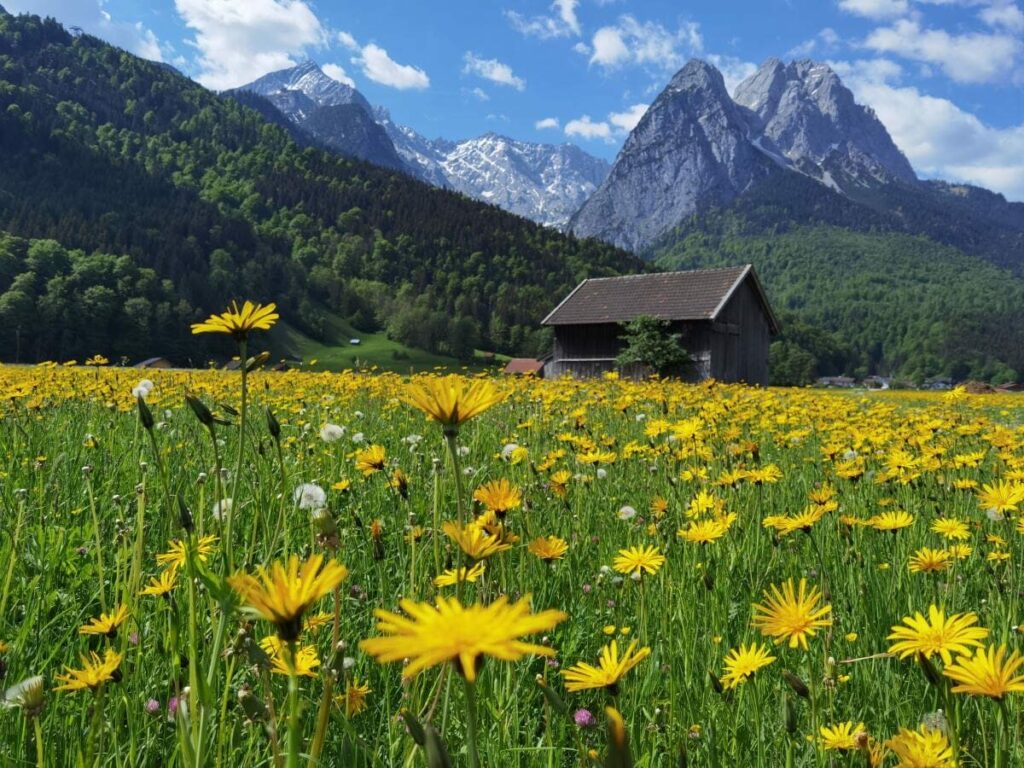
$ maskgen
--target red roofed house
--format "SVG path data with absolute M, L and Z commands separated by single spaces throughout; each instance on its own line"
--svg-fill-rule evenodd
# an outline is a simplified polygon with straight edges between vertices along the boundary
M 568 374 L 577 377 L 595 376 L 616 369 L 615 359 L 622 350 L 622 325 L 642 315 L 669 321 L 671 333 L 681 333 L 681 343 L 693 362 L 680 376 L 692 380 L 708 379 L 764 385 L 768 384 L 768 350 L 771 338 L 779 332 L 779 324 L 751 264 L 739 267 L 586 279 L 541 322 L 554 328 L 555 340 L 553 354 L 544 367 L 545 377 L 556 377 Z
M 544 361 L 531 358 L 512 358 L 502 371 L 507 374 L 520 374 L 533 375 L 540 377 L 543 375 Z

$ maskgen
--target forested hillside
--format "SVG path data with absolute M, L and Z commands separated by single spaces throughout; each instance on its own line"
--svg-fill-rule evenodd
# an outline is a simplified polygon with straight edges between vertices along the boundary
M 1015 380 L 1024 369 L 1024 282 L 1010 272 L 924 237 L 884 231 L 856 231 L 826 224 L 778 224 L 769 231 L 734 211 L 704 215 L 652 253 L 659 265 L 668 269 L 754 263 L 783 322 L 783 334 L 772 346 L 772 378 L 777 383 L 805 383 L 820 375 L 846 373 L 860 377 L 870 374 L 893 374 L 919 381 L 932 376 L 974 377 L 999 382 Z
M 137 277 L 87 283 L 110 290 L 121 314 L 131 301 L 131 322 L 109 325 L 110 333 L 75 333 L 72 325 L 47 325 L 42 319 L 60 294 L 65 264 L 47 273 L 27 253 L 45 246 L 8 246 L 10 267 L 0 270 L 0 357 L 11 358 L 17 344 L 25 355 L 49 357 L 52 334 L 63 326 L 61 356 L 73 357 L 96 353 L 118 356 L 135 344 L 132 334 L 146 328 L 146 351 L 157 355 L 180 344 L 181 325 L 239 296 L 277 302 L 297 327 L 315 338 L 323 333 L 328 315 L 336 315 L 367 331 L 384 327 L 401 343 L 460 356 L 478 345 L 509 352 L 532 352 L 541 341 L 537 321 L 581 278 L 640 269 L 637 259 L 605 244 L 568 237 L 458 195 L 428 187 L 408 177 L 294 143 L 287 133 L 233 99 L 217 96 L 164 66 L 147 62 L 89 36 L 73 36 L 53 20 L 0 15 L 0 229 L 19 237 L 52 240 L 83 255 L 69 256 L 71 272 L 93 258 L 113 260 Z M 116 256 L 83 258 L 94 251 Z

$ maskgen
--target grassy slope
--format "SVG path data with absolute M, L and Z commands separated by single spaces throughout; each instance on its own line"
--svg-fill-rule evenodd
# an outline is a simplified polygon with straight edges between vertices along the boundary
M 312 339 L 285 322 L 274 335 L 273 344 L 278 357 L 298 358 L 307 363 L 316 359 L 316 364 L 304 367 L 313 370 L 337 371 L 350 368 L 363 368 L 375 366 L 381 369 L 400 373 L 427 370 L 440 366 L 456 370 L 466 367 L 474 369 L 483 368 L 482 364 L 467 366 L 454 358 L 434 354 L 405 346 L 388 338 L 384 333 L 367 333 L 356 330 L 343 320 L 331 314 L 328 321 L 329 341 L 322 343 Z M 359 338 L 362 342 L 357 346 L 349 344 L 351 338 Z

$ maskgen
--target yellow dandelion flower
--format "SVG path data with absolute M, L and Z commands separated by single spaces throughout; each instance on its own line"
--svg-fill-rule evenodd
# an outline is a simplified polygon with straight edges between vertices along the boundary
M 975 649 L 974 655 L 960 655 L 953 664 L 945 667 L 943 674 L 957 683 L 951 690 L 955 693 L 962 693 L 974 696 L 983 696 L 999 700 L 1009 693 L 1024 693 L 1024 674 L 1019 674 L 1024 664 L 1024 658 L 1017 649 L 1007 657 L 1007 646 L 1003 644 Z
M 551 561 L 560 559 L 565 556 L 568 550 L 568 543 L 563 539 L 554 535 L 546 537 L 539 537 L 531 541 L 528 545 L 528 551 L 543 560 Z
M 485 563 L 481 561 L 470 568 L 464 567 L 446 570 L 435 578 L 433 583 L 437 587 L 453 586 L 461 582 L 467 582 L 471 583 L 476 581 L 484 574 L 485 568 Z
M 269 571 L 260 565 L 255 576 L 244 573 L 238 573 L 228 578 L 228 583 L 238 594 L 249 613 L 274 624 L 281 639 L 286 642 L 292 642 L 298 639 L 302 626 L 302 615 L 311 605 L 331 592 L 346 578 L 348 571 L 345 566 L 332 560 L 325 563 L 322 555 L 316 553 L 302 563 L 296 555 L 292 555 L 284 565 L 276 561 Z
M 378 619 L 377 629 L 385 636 L 364 639 L 359 647 L 382 663 L 409 660 L 402 677 L 411 678 L 424 669 L 450 661 L 457 663 L 461 672 L 470 683 L 475 682 L 478 670 L 478 659 L 486 656 L 505 661 L 514 661 L 527 654 L 554 656 L 554 650 L 548 647 L 522 641 L 521 637 L 549 630 L 567 618 L 567 614 L 557 610 L 546 610 L 533 615 L 530 610 L 530 596 L 526 595 L 520 601 L 510 604 L 506 596 L 502 596 L 489 605 L 462 606 L 457 599 L 438 597 L 434 605 L 406 600 L 399 602 L 405 616 L 378 609 L 374 612 Z
M 885 744 L 894 754 L 899 761 L 894 768 L 957 768 L 957 762 L 953 751 L 942 731 L 922 725 L 918 731 L 901 729 L 898 735 L 888 740 Z
M 269 330 L 279 318 L 274 302 L 267 305 L 256 304 L 246 300 L 240 309 L 234 301 L 229 309 L 218 315 L 211 315 L 206 321 L 191 325 L 193 334 L 212 333 L 226 333 L 230 335 L 237 341 L 244 341 L 252 330 Z
M 384 447 L 380 445 L 374 444 L 356 453 L 355 460 L 357 469 L 366 477 L 384 469 L 386 458 L 386 451 Z
M 743 644 L 737 649 L 731 649 L 727 654 L 723 662 L 724 668 L 721 683 L 727 689 L 734 688 L 748 679 L 758 670 L 772 663 L 777 658 L 770 655 L 768 647 L 761 644 L 750 643 L 749 645 Z
M 520 507 L 522 502 L 522 493 L 506 479 L 501 479 L 485 483 L 476 489 L 473 494 L 473 498 L 489 510 L 495 512 L 500 518 L 512 510 Z
M 805 579 L 801 579 L 797 588 L 790 578 L 779 587 L 774 585 L 764 592 L 765 603 L 753 604 L 755 615 L 751 624 L 766 636 L 774 638 L 776 645 L 788 640 L 790 648 L 801 647 L 808 650 L 807 638 L 815 635 L 818 629 L 831 626 L 832 621 L 826 617 L 831 613 L 831 605 L 820 607 L 821 593 L 818 587 L 808 587 Z
M 456 375 L 443 377 L 419 377 L 410 382 L 405 392 L 404 401 L 419 410 L 444 427 L 446 432 L 456 433 L 463 423 L 479 415 L 504 399 L 506 395 L 498 390 L 492 382 L 479 379 L 468 381 Z
M 104 635 L 112 638 L 116 636 L 117 630 L 124 622 L 128 617 L 128 609 L 126 605 L 122 604 L 112 612 L 106 613 L 102 613 L 99 618 L 95 618 L 79 628 L 79 634 L 84 635 Z
M 850 721 L 846 721 L 830 726 L 821 726 L 819 730 L 819 742 L 823 750 L 844 751 L 851 751 L 857 749 L 856 736 L 861 733 L 867 733 L 863 722 L 854 723 Z
M 968 654 L 971 648 L 980 646 L 989 633 L 986 628 L 977 626 L 978 618 L 975 613 L 952 614 L 947 619 L 944 610 L 932 604 L 928 610 L 928 618 L 919 612 L 902 619 L 903 625 L 894 625 L 887 639 L 895 642 L 889 647 L 889 652 L 904 659 L 911 655 L 922 654 L 927 660 L 937 653 L 946 665 L 951 664 L 952 654 Z
M 625 574 L 655 574 L 666 561 L 665 556 L 661 554 L 657 548 L 653 546 L 646 547 L 633 547 L 619 550 L 618 554 L 613 563 L 613 567 L 617 572 Z
M 89 657 L 81 656 L 82 669 L 75 669 L 65 666 L 65 674 L 56 675 L 56 679 L 64 684 L 59 686 L 53 690 L 71 692 L 88 689 L 95 690 L 107 682 L 120 679 L 119 667 L 122 660 L 122 655 L 113 650 L 108 648 L 102 658 L 94 652 L 90 652 Z
M 615 692 L 618 684 L 625 674 L 650 655 L 651 651 L 649 647 L 638 648 L 638 640 L 632 641 L 620 657 L 618 644 L 615 639 L 608 644 L 601 651 L 597 667 L 585 662 L 580 662 L 561 672 L 565 680 L 567 691 L 572 692 L 601 688 L 605 688 Z

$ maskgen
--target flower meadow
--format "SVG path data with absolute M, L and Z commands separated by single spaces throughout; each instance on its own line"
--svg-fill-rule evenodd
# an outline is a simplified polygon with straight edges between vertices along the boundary
M 0 367 L 0 689 L 0 765 L 543 766 L 868 766 L 937 768 L 1024 765 L 1021 600 L 1024 547 L 1024 409 L 1013 395 L 837 393 L 649 380 L 544 381 L 479 375 L 265 372 L 246 347 L 276 319 L 271 308 L 245 305 L 196 328 L 230 334 L 247 364 L 237 371 L 137 371 L 101 365 Z

